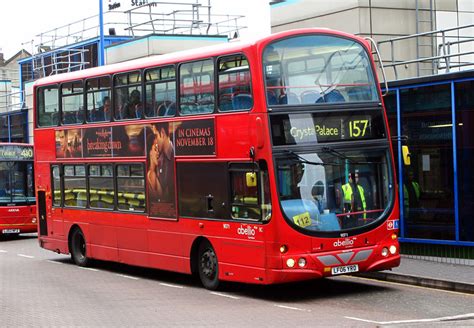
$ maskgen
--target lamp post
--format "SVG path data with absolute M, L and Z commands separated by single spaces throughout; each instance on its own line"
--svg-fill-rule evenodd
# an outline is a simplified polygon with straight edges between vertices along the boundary
M 104 30 L 103 9 L 103 0 L 99 0 L 99 36 L 98 57 L 98 66 L 102 66 L 105 64 L 105 60 L 104 39 Z

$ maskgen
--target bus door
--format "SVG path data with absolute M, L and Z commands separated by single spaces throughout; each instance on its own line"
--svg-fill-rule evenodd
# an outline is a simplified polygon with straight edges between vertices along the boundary
M 38 207 L 39 227 L 39 232 L 41 236 L 47 236 L 48 234 L 47 225 L 46 204 L 46 195 L 45 191 L 41 190 L 39 190 L 37 195 L 38 199 L 37 198 L 38 203 Z

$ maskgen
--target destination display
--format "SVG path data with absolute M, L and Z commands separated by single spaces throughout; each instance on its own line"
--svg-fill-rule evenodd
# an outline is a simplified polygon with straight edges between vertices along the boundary
M 315 143 L 323 143 L 354 140 L 364 140 L 385 138 L 384 123 L 380 112 L 363 113 L 359 112 L 355 112 L 341 113 L 336 113 L 279 114 L 271 116 L 271 124 L 273 144 L 275 146 Z
M 33 161 L 33 150 L 32 146 L 12 145 L 0 145 L 0 161 Z

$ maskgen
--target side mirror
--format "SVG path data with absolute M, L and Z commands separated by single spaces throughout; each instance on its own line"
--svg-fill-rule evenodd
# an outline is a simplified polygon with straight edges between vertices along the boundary
M 403 161 L 406 166 L 410 165 L 411 163 L 410 156 L 410 152 L 408 146 L 404 145 L 402 147 L 402 151 Z
M 256 187 L 257 185 L 257 177 L 255 172 L 246 172 L 246 186 L 249 187 Z

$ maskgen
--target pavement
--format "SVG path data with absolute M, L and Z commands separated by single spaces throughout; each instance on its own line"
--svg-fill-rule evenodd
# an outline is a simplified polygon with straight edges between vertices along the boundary
M 388 270 L 377 272 L 362 273 L 356 275 L 368 278 L 413 285 L 446 290 L 465 293 L 474 294 L 474 265 L 453 264 L 421 259 L 410 258 L 402 255 L 401 263 L 399 267 Z

